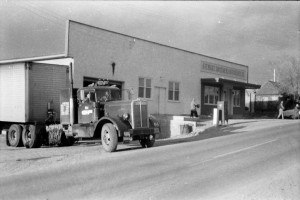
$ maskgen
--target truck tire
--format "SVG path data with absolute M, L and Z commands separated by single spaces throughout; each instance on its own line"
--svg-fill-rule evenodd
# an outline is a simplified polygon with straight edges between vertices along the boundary
M 12 125 L 11 125 L 7 134 L 7 138 L 9 145 L 10 146 L 14 147 L 18 147 L 23 146 L 22 139 L 21 140 L 22 131 L 22 127 L 20 125 L 14 124 Z
M 67 141 L 66 146 L 71 146 L 75 143 L 76 139 L 73 137 L 67 137 L 66 140 Z
M 101 132 L 101 137 L 102 145 L 105 151 L 109 152 L 113 152 L 116 151 L 118 143 L 118 138 L 116 128 L 111 123 L 107 123 L 103 125 Z
M 41 145 L 40 137 L 39 132 L 36 127 L 35 125 L 29 125 L 29 128 L 27 125 L 24 129 L 22 133 L 22 139 L 25 147 L 28 148 L 39 148 Z
M 140 140 L 140 143 L 143 148 L 149 148 L 153 146 L 155 142 L 155 134 L 151 140 L 150 137 L 145 138 Z
M 75 138 L 73 137 L 66 137 L 65 133 L 63 132 L 61 136 L 61 144 L 60 142 L 59 146 L 72 146 L 75 142 Z

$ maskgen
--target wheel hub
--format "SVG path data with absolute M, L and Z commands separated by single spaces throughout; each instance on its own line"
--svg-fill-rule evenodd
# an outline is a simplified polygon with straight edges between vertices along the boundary
M 16 132 L 14 131 L 12 131 L 10 135 L 11 140 L 14 141 L 16 140 L 17 136 L 16 137 Z
M 30 131 L 26 131 L 26 140 L 30 142 L 31 140 L 31 135 Z
M 110 139 L 109 134 L 106 130 L 105 132 L 104 139 L 106 144 L 109 144 L 110 143 Z

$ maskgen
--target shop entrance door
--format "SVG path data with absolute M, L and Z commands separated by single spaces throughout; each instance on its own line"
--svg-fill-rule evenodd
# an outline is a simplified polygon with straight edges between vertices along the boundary
M 228 92 L 228 101 L 227 99 L 228 103 L 228 113 L 229 115 L 233 115 L 233 93 L 232 95 L 233 90 L 231 89 L 229 89 Z
M 231 88 L 225 87 L 224 86 L 223 93 L 223 98 L 222 98 L 223 100 L 228 102 L 228 114 L 231 115 L 233 114 L 233 93 L 232 95 L 233 90 Z
M 155 108 L 154 108 L 157 114 L 165 114 L 166 112 L 166 88 L 164 87 L 160 87 L 156 86 L 155 89 L 155 99 L 154 103 L 155 107 L 154 105 Z

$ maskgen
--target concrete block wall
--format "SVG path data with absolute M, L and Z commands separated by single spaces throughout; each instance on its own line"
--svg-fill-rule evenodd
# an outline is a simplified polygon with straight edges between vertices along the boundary
M 155 115 L 155 116 L 158 120 L 160 124 L 161 130 L 161 132 L 158 138 L 158 139 L 162 139 L 174 137 L 186 134 L 186 130 L 183 130 L 184 126 L 189 125 L 187 126 L 191 127 L 190 132 L 191 132 L 195 131 L 198 124 L 196 123 L 199 123 L 199 119 L 190 119 L 189 117 L 185 116 L 181 116 L 163 115 Z
M 196 130 L 196 122 L 194 121 L 187 121 L 185 120 L 185 116 L 174 116 L 172 120 L 170 121 L 171 137 L 174 137 L 187 134 L 187 133 L 192 132 Z M 186 128 L 185 126 L 193 128 L 190 130 L 183 130 Z M 187 131 L 189 132 L 186 132 Z

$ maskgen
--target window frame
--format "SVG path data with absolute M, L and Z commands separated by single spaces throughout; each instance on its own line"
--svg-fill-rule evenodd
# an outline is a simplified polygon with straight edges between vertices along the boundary
M 138 77 L 138 98 L 151 99 L 152 93 L 152 78 L 146 77 Z M 150 89 L 150 97 L 146 97 L 147 95 L 147 89 Z M 143 96 L 140 96 L 140 88 L 143 88 Z M 143 79 L 143 84 L 141 87 L 140 83 L 140 79 Z M 147 87 L 147 81 L 150 81 L 150 87 Z
M 203 95 L 204 93 L 204 99 L 203 101 L 204 105 L 215 105 L 213 106 L 217 105 L 217 102 L 220 101 L 220 87 L 208 85 L 204 85 L 204 90 Z M 211 92 L 212 91 L 214 92 Z
M 168 84 L 169 82 L 168 87 L 168 101 L 179 102 L 180 100 L 180 82 L 178 81 L 169 81 Z M 176 92 L 178 92 L 178 99 L 175 99 L 176 95 L 175 96 Z M 172 97 L 170 100 L 170 92 L 172 92 Z M 176 90 L 176 84 L 178 84 L 178 90 Z M 172 88 L 170 88 L 170 83 L 172 86 Z
M 241 90 L 237 89 L 234 89 L 233 91 L 232 89 L 233 95 L 232 99 L 233 97 L 233 107 L 241 107 Z

